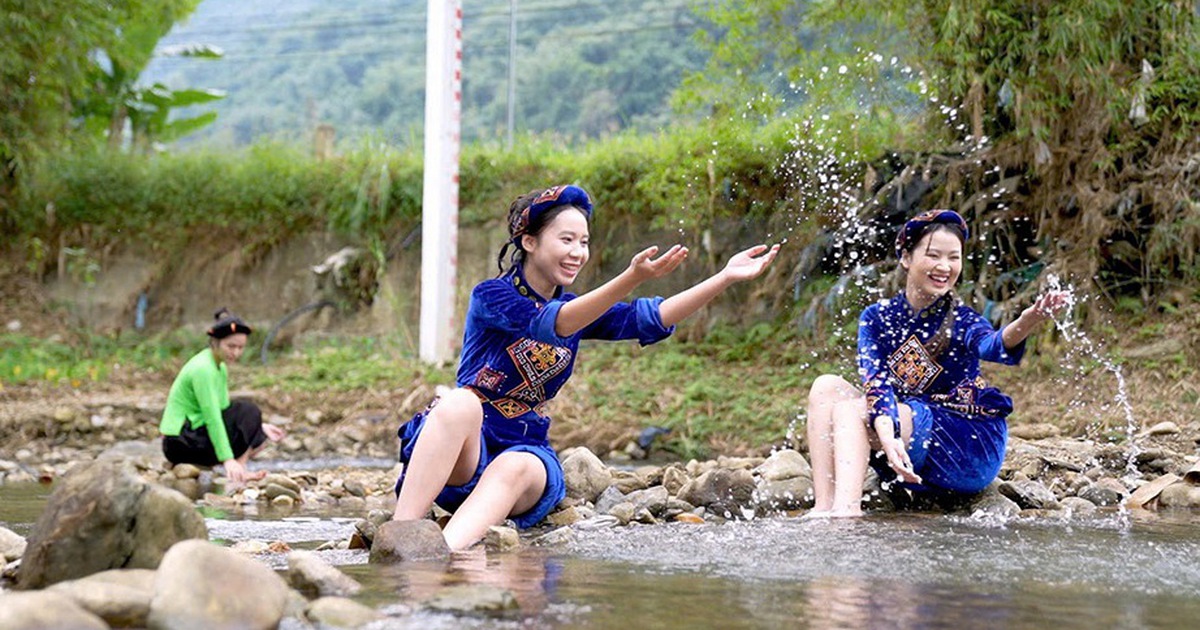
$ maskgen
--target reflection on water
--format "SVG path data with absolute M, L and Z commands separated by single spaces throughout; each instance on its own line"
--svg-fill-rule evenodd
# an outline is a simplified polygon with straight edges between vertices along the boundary
M 931 515 L 876 516 L 853 522 L 771 518 L 725 524 L 640 526 L 576 532 L 576 542 L 558 549 L 526 548 L 517 553 L 487 555 L 478 550 L 456 555 L 450 562 L 372 566 L 363 551 L 322 551 L 320 555 L 365 585 L 358 601 L 394 615 L 371 628 L 630 628 L 940 628 L 944 627 L 1071 628 L 1190 627 L 1200 613 L 1200 533 L 1190 512 L 1179 517 L 1129 523 L 1113 517 L 1065 523 L 1042 521 L 1000 522 Z M 328 511 L 311 513 L 221 512 L 206 514 L 212 538 L 228 543 L 251 539 L 286 542 L 294 548 L 313 548 L 329 540 L 347 540 L 358 515 Z M 0 524 L 26 534 L 50 489 L 34 485 L 0 485 Z M 517 608 L 499 613 L 434 612 L 425 603 L 466 586 L 485 593 L 510 592 Z M 284 554 L 265 554 L 261 557 L 277 569 L 285 566 Z

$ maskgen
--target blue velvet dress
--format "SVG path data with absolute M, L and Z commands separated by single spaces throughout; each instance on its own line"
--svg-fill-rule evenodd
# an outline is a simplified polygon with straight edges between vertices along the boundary
M 473 479 L 462 486 L 447 486 L 436 499 L 438 505 L 453 512 L 473 490 L 488 463 L 505 451 L 529 452 L 539 458 L 547 469 L 547 484 L 541 499 L 533 508 L 512 518 L 519 527 L 531 527 L 549 513 L 566 495 L 562 467 L 546 436 L 552 420 L 543 412 L 544 404 L 554 397 L 571 375 L 581 339 L 636 339 L 644 346 L 668 337 L 675 329 L 663 326 L 659 311 L 661 297 L 639 299 L 614 305 L 593 323 L 567 338 L 555 334 L 555 322 L 562 306 L 577 296 L 561 291 L 549 301 L 536 293 L 527 283 L 519 266 L 502 276 L 479 283 L 472 292 L 465 322 L 463 347 L 457 374 L 457 385 L 472 390 L 481 400 L 484 413 L 480 461 Z M 433 403 L 400 428 L 401 460 L 407 464 Z M 396 485 L 397 494 L 405 478 L 402 474 Z
M 983 489 L 996 477 L 1003 462 L 1007 440 L 1006 418 L 1012 410 L 1012 399 L 987 383 L 980 374 L 980 360 L 1016 365 L 1024 354 L 1025 342 L 1012 349 L 1005 349 L 1000 332 L 971 308 L 959 304 L 948 294 L 920 312 L 915 312 L 903 293 L 865 308 L 859 320 L 858 363 L 865 387 L 869 417 L 890 416 L 899 436 L 898 403 L 904 403 L 913 410 L 913 435 L 908 448 L 915 472 L 922 478 L 922 486 L 955 493 L 974 493 Z M 950 308 L 955 309 L 955 319 L 948 339 L 934 340 Z M 872 465 L 886 481 L 896 478 L 884 459 L 873 458 Z M 904 484 L 916 490 L 922 487 Z

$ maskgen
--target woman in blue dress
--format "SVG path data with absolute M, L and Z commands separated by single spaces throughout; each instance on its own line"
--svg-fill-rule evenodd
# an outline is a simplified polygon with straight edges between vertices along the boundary
M 522 528 L 537 524 L 565 495 L 562 467 L 546 436 L 551 422 L 542 409 L 570 377 L 581 339 L 635 339 L 645 346 L 670 336 L 675 324 L 702 307 L 731 284 L 757 277 L 775 257 L 779 248 L 760 245 L 736 254 L 719 273 L 676 295 L 623 301 L 638 285 L 671 272 L 689 255 L 687 249 L 676 244 L 656 259 L 657 246 L 637 253 L 623 273 L 580 297 L 565 292 L 589 258 L 589 226 L 593 204 L 584 189 L 569 185 L 534 191 L 516 199 L 509 209 L 509 240 L 497 257 L 502 274 L 473 288 L 464 325 L 463 347 L 457 374 L 457 388 L 441 396 L 400 428 L 402 473 L 398 482 L 394 521 L 423 519 L 434 503 L 454 513 L 442 531 L 451 550 L 467 548 L 483 537 L 488 527 L 512 518 Z
M 930 210 L 906 222 L 897 237 L 897 255 L 906 274 L 904 292 L 865 308 L 859 319 L 858 361 L 864 392 L 836 375 L 821 375 L 810 388 L 807 432 L 813 476 L 815 505 L 809 516 L 860 517 L 862 488 L 870 454 L 878 454 L 869 461 L 885 481 L 898 480 L 911 488 L 962 494 L 979 493 L 997 476 L 1004 458 L 1007 439 L 1006 417 L 1012 410 L 1012 400 L 981 378 L 980 360 L 1015 365 L 1022 359 L 1028 334 L 1067 306 L 1067 293 L 1058 291 L 1043 294 L 1013 322 L 996 331 L 987 320 L 961 302 L 953 290 L 962 269 L 963 246 L 969 232 L 963 217 L 950 210 Z

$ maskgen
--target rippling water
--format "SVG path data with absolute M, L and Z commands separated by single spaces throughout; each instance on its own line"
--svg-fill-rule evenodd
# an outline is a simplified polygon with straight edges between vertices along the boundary
M 1039 628 L 1124 628 L 1191 627 L 1200 614 L 1200 534 L 1190 512 L 1148 521 L 1125 521 L 1114 516 L 1066 523 L 1044 520 L 1003 522 L 936 515 L 887 515 L 852 521 L 804 521 L 792 518 L 770 518 L 721 524 L 640 526 L 576 532 L 574 543 L 554 548 L 529 547 L 511 554 L 464 553 L 447 563 L 419 563 L 388 567 L 368 565 L 363 551 L 320 552 L 367 587 L 356 600 L 395 615 L 371 628 L 547 627 L 638 628 L 941 628 L 978 627 Z M 313 548 L 325 541 L 347 539 L 357 515 L 309 513 L 300 516 L 253 512 L 208 514 L 210 537 L 229 545 L 242 540 L 285 541 L 294 548 Z M 463 585 L 511 591 L 520 608 L 488 616 L 432 612 L 422 607 L 431 598 Z M 46 489 L 0 485 L 0 523 L 26 534 Z M 263 557 L 275 567 L 284 566 L 282 554 Z M 399 613 L 407 607 L 418 611 L 407 616 Z

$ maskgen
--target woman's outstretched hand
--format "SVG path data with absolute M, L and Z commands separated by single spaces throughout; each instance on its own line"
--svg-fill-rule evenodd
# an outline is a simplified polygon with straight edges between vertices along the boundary
M 781 246 L 777 244 L 769 248 L 765 245 L 757 245 L 736 254 L 729 260 L 722 272 L 726 278 L 734 282 L 738 282 L 752 279 L 761 274 L 774 259 L 778 253 Z
M 1045 292 L 1035 300 L 1034 304 L 1027 308 L 1023 314 L 1038 318 L 1038 320 L 1043 321 L 1054 319 L 1066 308 L 1070 305 L 1070 292 L 1059 290 Z
M 667 275 L 675 269 L 687 258 L 688 249 L 680 245 L 675 245 L 657 258 L 653 258 L 660 248 L 652 246 L 638 253 L 632 258 L 629 269 L 639 283 Z

